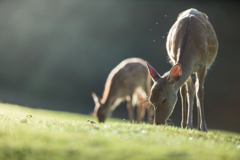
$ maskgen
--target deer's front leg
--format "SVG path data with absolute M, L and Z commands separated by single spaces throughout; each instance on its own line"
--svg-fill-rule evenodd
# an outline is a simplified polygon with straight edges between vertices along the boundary
M 137 122 L 139 123 L 143 122 L 144 114 L 145 116 L 145 108 L 144 104 L 143 104 L 139 102 L 137 104 Z
M 187 98 L 188 102 L 188 111 L 187 122 L 187 126 L 189 129 L 193 129 L 193 108 L 194 102 L 195 88 L 192 81 L 191 77 L 191 75 L 187 81 L 187 90 L 188 94 Z
M 130 123 L 134 122 L 133 121 L 133 108 L 131 103 L 132 97 L 128 96 L 127 96 L 126 100 L 127 102 L 127 106 L 129 118 Z
M 146 106 L 148 117 L 147 115 L 148 119 L 148 123 L 151 124 L 153 124 L 153 120 L 154 110 L 152 105 L 151 104 L 147 105 L 149 104 L 145 104 Z
M 199 117 L 200 123 L 199 121 L 198 125 L 199 123 L 198 128 L 200 131 L 206 131 L 207 133 L 207 127 L 205 119 L 204 110 L 203 97 L 204 99 L 204 82 L 207 72 L 205 65 L 204 67 L 201 67 L 199 71 L 197 73 L 197 79 L 196 83 L 197 83 L 196 87 L 197 91 L 197 104 Z
M 186 127 L 186 99 L 187 93 L 186 84 L 185 84 L 180 88 L 180 92 L 182 103 L 182 118 L 181 127 L 184 128 Z

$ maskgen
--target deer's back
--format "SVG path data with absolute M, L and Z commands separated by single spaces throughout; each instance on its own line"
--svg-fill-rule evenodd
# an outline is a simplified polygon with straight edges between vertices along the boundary
M 199 65 L 203 63 L 208 67 L 212 64 L 216 56 L 217 51 L 218 47 L 218 42 L 216 34 L 211 24 L 208 19 L 207 15 L 195 9 L 190 9 L 179 14 L 179 16 L 177 20 L 170 30 L 167 41 L 167 46 L 168 54 L 171 60 L 174 64 L 182 57 L 188 58 L 193 60 L 195 65 Z
M 130 58 L 123 61 L 112 70 L 109 75 L 106 82 L 104 91 L 103 95 L 103 99 L 106 99 L 108 95 L 117 96 L 123 96 L 133 94 L 134 90 L 138 87 L 143 87 L 147 82 L 150 78 L 145 61 L 139 58 Z M 151 82 L 150 80 L 149 83 Z

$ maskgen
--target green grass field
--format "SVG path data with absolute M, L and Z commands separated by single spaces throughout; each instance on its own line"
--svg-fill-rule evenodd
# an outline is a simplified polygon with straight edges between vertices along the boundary
M 78 114 L 33 109 L 7 104 L 0 104 L 0 160 L 22 160 L 92 160 L 100 159 L 103 160 L 113 160 L 117 159 L 121 160 L 128 159 L 132 160 L 171 159 L 180 159 L 184 160 L 188 159 L 235 160 L 240 160 L 240 135 L 235 133 L 216 131 L 210 131 L 207 133 L 200 132 L 196 130 L 188 130 L 170 126 L 166 127 L 146 124 L 130 124 L 125 121 L 113 119 L 109 119 L 105 124 L 92 123 L 87 120 L 97 121 L 94 117 Z

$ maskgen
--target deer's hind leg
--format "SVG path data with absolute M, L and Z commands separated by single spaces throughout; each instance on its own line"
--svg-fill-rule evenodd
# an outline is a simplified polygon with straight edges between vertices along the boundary
M 193 108 L 194 102 L 195 88 L 193 83 L 192 80 L 191 75 L 187 81 L 187 91 L 188 95 L 187 93 L 188 109 L 187 122 L 187 126 L 189 129 L 193 129 Z
M 153 124 L 153 120 L 154 110 L 153 106 L 149 103 L 148 103 L 146 104 L 145 104 L 147 109 L 147 113 L 148 121 L 149 124 Z
M 146 84 L 144 88 L 144 90 L 146 94 L 147 98 L 146 96 L 146 102 L 145 100 L 146 104 L 145 102 L 144 105 L 147 110 L 147 114 L 148 122 L 149 124 L 153 124 L 154 118 L 153 119 L 154 113 L 154 108 L 150 102 L 149 104 L 148 98 L 150 94 L 151 86 L 151 82 L 152 80 L 150 75 L 149 74 L 146 80 Z
M 134 114 L 133 110 L 134 112 L 132 104 L 132 96 L 127 96 L 126 99 L 127 103 L 127 107 L 129 118 L 130 123 L 133 123 Z
M 145 116 L 146 108 L 145 103 L 146 99 L 146 95 L 145 94 L 142 90 L 143 89 L 139 89 L 135 92 L 134 96 L 136 96 L 136 100 L 135 102 L 137 106 L 137 122 L 139 123 L 143 122 L 144 116 Z
M 143 121 L 145 114 L 145 108 L 144 104 L 143 104 L 140 102 L 138 102 L 137 105 L 137 122 L 139 123 L 143 122 Z
M 206 131 L 207 133 L 207 127 L 205 119 L 204 110 L 203 97 L 204 99 L 204 83 L 206 76 L 207 73 L 206 66 L 201 66 L 201 67 L 197 73 L 196 76 L 197 77 L 196 82 L 197 100 L 198 116 L 199 117 L 198 120 L 198 129 L 201 131 Z
M 180 88 L 180 92 L 182 103 L 182 118 L 181 127 L 184 128 L 185 128 L 187 124 L 186 123 L 186 101 L 187 93 L 186 84 L 185 84 Z
M 181 127 L 184 128 L 187 126 L 188 129 L 193 129 L 192 121 L 193 113 L 194 96 L 195 92 L 194 86 L 192 81 L 191 76 L 190 76 L 187 81 L 181 88 L 180 92 L 182 100 L 182 120 Z M 187 98 L 188 106 L 188 113 L 186 117 L 186 100 Z
M 144 98 L 138 94 L 139 103 L 138 101 L 137 104 L 138 109 L 137 107 L 137 109 L 138 123 L 143 122 L 145 114 L 146 114 L 146 109 L 147 111 L 148 123 L 152 124 L 153 122 L 153 121 L 152 117 L 154 112 L 153 113 L 153 108 L 147 101 L 147 95 L 144 96 Z

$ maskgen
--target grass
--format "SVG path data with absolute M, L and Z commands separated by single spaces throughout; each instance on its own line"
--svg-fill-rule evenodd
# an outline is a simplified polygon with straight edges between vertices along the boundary
M 240 160 L 240 135 L 235 133 L 216 131 L 211 131 L 207 133 L 200 132 L 196 130 L 188 130 L 170 126 L 165 127 L 145 124 L 130 124 L 125 121 L 113 119 L 109 119 L 106 124 L 92 123 L 89 120 L 97 121 L 94 117 L 78 114 L 33 109 L 7 104 L 0 104 L 0 160 L 22 160 L 75 160 L 89 160 L 94 159 L 107 160 L 142 159 L 180 159 L 185 160 L 190 159 L 233 160 Z

